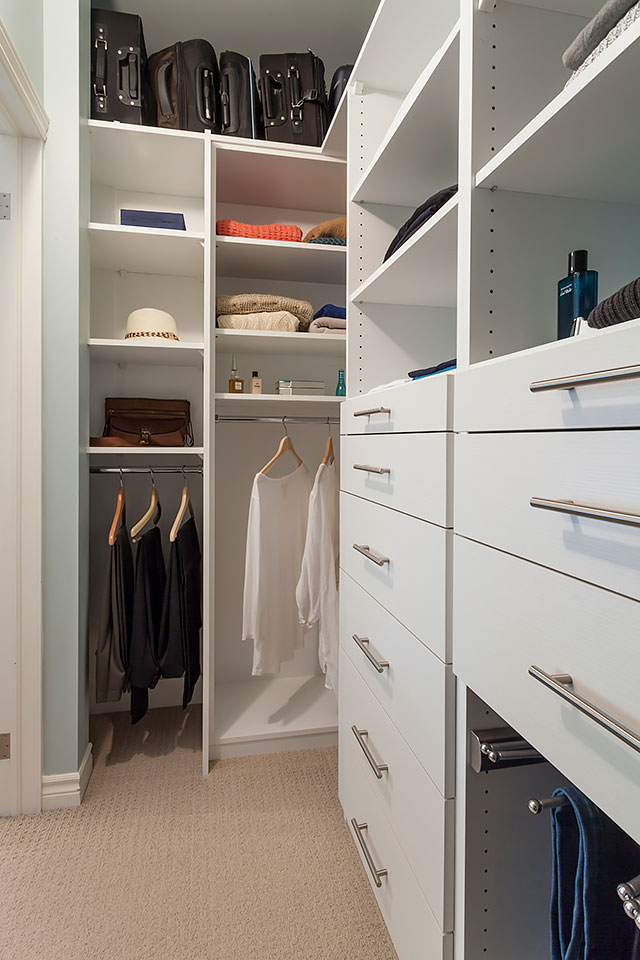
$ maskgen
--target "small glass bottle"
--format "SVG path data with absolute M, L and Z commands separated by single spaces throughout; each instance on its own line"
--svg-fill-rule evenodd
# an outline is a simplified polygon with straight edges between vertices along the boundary
M 229 380 L 229 393 L 244 393 L 244 380 L 239 377 L 237 367 L 236 356 L 232 355 L 232 365 L 231 376 Z
M 575 322 L 580 316 L 586 320 L 589 314 L 597 306 L 598 292 L 598 271 L 588 270 L 588 252 L 584 250 L 576 250 L 569 253 L 569 269 L 568 276 L 558 282 L 558 340 L 571 336 Z
M 345 397 L 346 395 L 345 377 L 344 370 L 340 369 L 338 373 L 338 381 L 335 393 L 335 395 L 341 397 Z
M 253 371 L 249 387 L 249 394 L 262 394 L 262 380 L 259 376 L 258 371 Z

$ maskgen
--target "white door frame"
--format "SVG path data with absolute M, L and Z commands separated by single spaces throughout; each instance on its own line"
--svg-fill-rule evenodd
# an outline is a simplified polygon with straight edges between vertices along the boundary
M 18 307 L 15 321 L 18 325 L 17 385 L 18 437 L 16 463 L 6 463 L 4 469 L 15 470 L 17 501 L 14 515 L 17 526 L 18 554 L 15 558 L 17 579 L 16 612 L 17 616 L 16 709 L 11 738 L 11 757 L 0 764 L 10 764 L 7 795 L 0 797 L 0 810 L 10 816 L 41 811 L 42 787 L 42 677 L 43 655 L 42 584 L 42 288 L 43 152 L 49 123 L 45 110 L 3 23 L 0 18 L 0 134 L 17 138 L 18 190 L 13 204 L 18 222 Z

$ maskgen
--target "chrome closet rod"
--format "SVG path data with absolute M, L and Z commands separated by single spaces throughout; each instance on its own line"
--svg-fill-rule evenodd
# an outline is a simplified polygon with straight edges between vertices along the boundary
M 339 424 L 341 419 L 334 417 L 325 417 L 315 416 L 303 417 L 285 416 L 281 417 L 259 416 L 225 416 L 216 414 L 215 419 L 216 422 L 252 422 L 273 423 L 282 425 L 284 423 L 306 423 Z
M 90 474 L 111 474 L 115 475 L 128 474 L 149 474 L 152 470 L 154 474 L 174 474 L 178 475 L 195 474 L 202 474 L 204 469 L 200 466 L 163 466 L 115 467 L 90 467 Z

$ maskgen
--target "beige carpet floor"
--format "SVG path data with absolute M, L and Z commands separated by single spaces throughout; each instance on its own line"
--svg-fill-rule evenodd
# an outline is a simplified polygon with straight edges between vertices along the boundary
M 337 795 L 337 755 L 332 747 L 220 761 L 205 780 L 200 774 L 199 711 L 171 709 L 150 711 L 150 720 L 132 728 L 125 714 L 94 718 L 92 733 L 95 756 L 93 775 L 82 807 L 0 822 L 0 959 L 10 960 L 392 960 L 396 957 L 342 815 Z

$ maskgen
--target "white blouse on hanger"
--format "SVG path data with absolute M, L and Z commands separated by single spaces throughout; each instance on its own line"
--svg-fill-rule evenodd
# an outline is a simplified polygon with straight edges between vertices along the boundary
M 309 502 L 307 533 L 300 577 L 296 590 L 296 598 L 301 622 L 308 628 L 319 622 L 319 663 L 325 675 L 325 686 L 337 693 L 338 681 L 338 648 L 339 642 L 338 609 L 339 523 L 339 489 L 337 465 L 334 459 L 332 464 L 321 464 L 318 469 Z
M 305 546 L 310 487 L 309 472 L 302 463 L 293 473 L 281 478 L 273 478 L 258 472 L 253 482 L 248 523 L 246 551 L 242 638 L 254 642 L 253 675 L 278 672 L 282 663 L 291 659 L 304 642 L 305 630 L 299 621 L 295 594 Z

